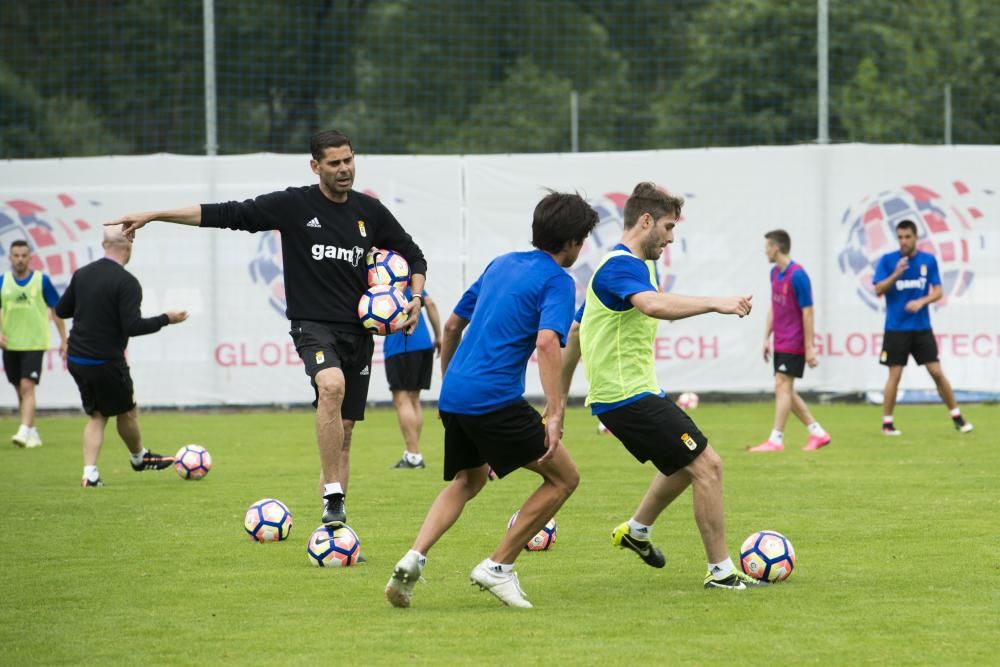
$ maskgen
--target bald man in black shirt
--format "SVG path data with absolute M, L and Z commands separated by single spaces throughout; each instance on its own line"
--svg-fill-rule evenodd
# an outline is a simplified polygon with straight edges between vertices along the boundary
M 346 524 L 345 496 L 348 484 L 351 435 L 355 422 L 364 418 L 374 345 L 372 337 L 361 325 L 357 315 L 357 302 L 368 287 L 364 259 L 370 247 L 393 249 L 410 262 L 412 298 L 407 307 L 408 320 L 403 332 L 411 333 L 418 323 L 427 266 L 422 251 L 388 210 L 378 200 L 352 189 L 355 175 L 354 153 L 349 139 L 337 131 L 323 131 L 312 136 L 310 167 L 320 180 L 317 185 L 290 188 L 241 202 L 198 205 L 178 209 L 129 214 L 110 224 L 122 224 L 128 236 L 154 220 L 197 226 L 249 231 L 278 230 L 281 234 L 287 311 L 293 340 L 316 392 L 316 424 L 324 502 L 322 523 L 333 527 Z
M 124 236 L 120 226 L 105 226 L 103 245 L 105 257 L 89 264 L 75 272 L 68 287 L 54 309 L 59 317 L 74 320 L 68 341 L 67 366 L 79 389 L 84 410 L 91 417 L 83 433 L 83 453 L 84 463 L 82 487 L 103 487 L 97 466 L 97 461 L 103 442 L 105 428 L 110 417 L 116 417 L 117 430 L 130 451 L 132 468 L 137 471 L 168 468 L 173 462 L 174 458 L 153 453 L 143 447 L 132 381 L 124 353 L 130 337 L 155 333 L 165 326 L 183 321 L 188 317 L 185 311 L 171 311 L 149 318 L 141 318 L 142 291 L 138 280 L 124 268 L 132 255 L 132 241 Z

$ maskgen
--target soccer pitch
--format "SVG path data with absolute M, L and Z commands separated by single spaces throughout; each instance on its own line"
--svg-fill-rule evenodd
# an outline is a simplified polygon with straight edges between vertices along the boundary
M 998 577 L 1000 407 L 988 405 L 963 408 L 977 429 L 967 436 L 956 433 L 943 406 L 898 407 L 899 438 L 881 436 L 879 407 L 815 405 L 815 415 L 833 435 L 833 444 L 818 452 L 802 453 L 806 430 L 797 423 L 787 428 L 785 453 L 750 455 L 743 449 L 766 438 L 772 419 L 771 403 L 702 405 L 693 415 L 723 458 L 728 542 L 734 559 L 742 539 L 757 529 L 779 530 L 794 544 L 799 561 L 789 581 L 761 591 L 703 591 L 704 555 L 692 515 L 689 491 L 660 518 L 652 537 L 668 557 L 666 569 L 649 569 L 633 554 L 610 547 L 610 530 L 631 515 L 652 476 L 652 466 L 641 466 L 580 407 L 567 413 L 565 441 L 582 473 L 581 485 L 558 516 L 558 540 L 551 552 L 522 554 L 516 567 L 535 610 L 509 609 L 468 583 L 469 570 L 493 549 L 513 512 L 536 485 L 537 476 L 523 470 L 487 486 L 433 551 L 409 610 L 389 608 L 382 593 L 395 561 L 408 549 L 431 502 L 441 487 L 442 428 L 433 411 L 425 411 L 425 470 L 389 470 L 404 449 L 392 410 L 375 408 L 355 430 L 348 512 L 368 563 L 346 570 L 312 568 L 306 560 L 305 540 L 319 522 L 318 464 L 311 411 L 211 414 L 179 412 L 141 415 L 146 447 L 170 455 L 187 442 L 203 443 L 214 457 L 214 470 L 201 482 L 184 482 L 172 471 L 133 473 L 112 425 L 100 460 L 104 489 L 80 489 L 82 416 L 42 418 L 39 425 L 46 445 L 37 451 L 0 447 L 4 510 L 0 542 L 0 664 L 50 663 L 211 664 L 510 664 L 516 660 L 561 664 L 906 664 L 994 664 L 1000 639 Z M 290 538 L 283 543 L 252 544 L 243 533 L 242 514 L 253 501 L 272 496 L 288 504 L 295 522 Z M 17 421 L 0 419 L 0 434 L 14 433 Z

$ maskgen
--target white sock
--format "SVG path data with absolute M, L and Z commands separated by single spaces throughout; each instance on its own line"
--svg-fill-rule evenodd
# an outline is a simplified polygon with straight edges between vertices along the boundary
M 773 430 L 772 429 L 769 439 L 772 442 L 779 444 L 783 444 L 783 431 Z
M 411 453 L 407 451 L 404 451 L 403 457 L 409 464 L 416 465 L 423 461 L 422 454 L 418 453 Z
M 38 432 L 36 427 L 32 426 L 29 430 L 29 435 L 34 437 L 40 440 L 40 436 Z
M 344 495 L 341 485 L 338 481 L 334 483 L 330 483 L 324 484 L 324 491 L 323 495 L 326 497 L 337 494 Z
M 883 416 L 883 424 L 886 425 L 893 424 L 893 418 L 890 414 L 889 416 Z
M 97 466 L 84 466 L 83 471 L 83 476 L 88 480 L 92 482 L 96 482 L 99 478 L 99 474 Z
M 514 564 L 504 564 L 498 563 L 490 559 L 487 559 L 484 561 L 487 568 L 495 572 L 500 573 L 507 573 L 512 572 L 514 568 Z
M 825 430 L 821 426 L 818 422 L 813 422 L 806 427 L 811 435 L 820 437 L 826 434 Z
M 718 563 L 709 563 L 708 566 L 709 571 L 714 579 L 723 579 L 730 575 L 736 569 L 731 558 L 728 556 L 726 560 Z
M 22 423 L 19 427 L 18 431 L 18 435 L 25 436 L 30 435 L 31 428 L 27 425 Z
M 652 526 L 650 525 L 643 524 L 635 520 L 635 518 L 631 518 L 628 522 L 630 535 L 639 539 L 645 540 L 649 540 Z
M 407 557 L 411 554 L 415 555 L 417 559 L 419 567 L 422 569 L 425 567 L 426 561 L 426 556 L 415 550 L 412 549 L 407 552 Z
M 952 418 L 960 418 L 961 416 L 961 412 L 960 408 L 956 407 L 955 409 L 949 411 Z
M 141 464 L 145 455 L 150 450 L 143 448 L 139 453 L 135 454 L 130 452 L 131 461 L 135 464 Z

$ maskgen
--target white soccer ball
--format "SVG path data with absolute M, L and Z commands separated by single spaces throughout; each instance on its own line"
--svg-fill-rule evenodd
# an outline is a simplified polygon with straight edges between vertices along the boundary
M 677 405 L 684 410 L 689 410 L 697 408 L 700 402 L 699 396 L 693 392 L 682 392 L 677 400 Z

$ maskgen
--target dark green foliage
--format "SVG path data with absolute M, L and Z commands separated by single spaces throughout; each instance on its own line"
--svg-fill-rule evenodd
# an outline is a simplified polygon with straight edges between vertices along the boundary
M 578 92 L 581 151 L 812 142 L 816 137 L 816 0 L 477 0 L 215 0 L 219 152 L 305 152 L 309 134 L 317 128 L 338 127 L 355 137 L 359 151 L 378 153 L 536 152 L 570 150 L 570 94 Z M 0 158 L 161 152 L 202 153 L 205 149 L 202 0 L 57 0 L 9 3 L 0 24 Z M 992 144 L 1000 140 L 1000 9 L 993 0 L 834 0 L 830 2 L 830 131 L 833 142 L 943 142 L 943 90 L 952 86 L 954 142 Z

